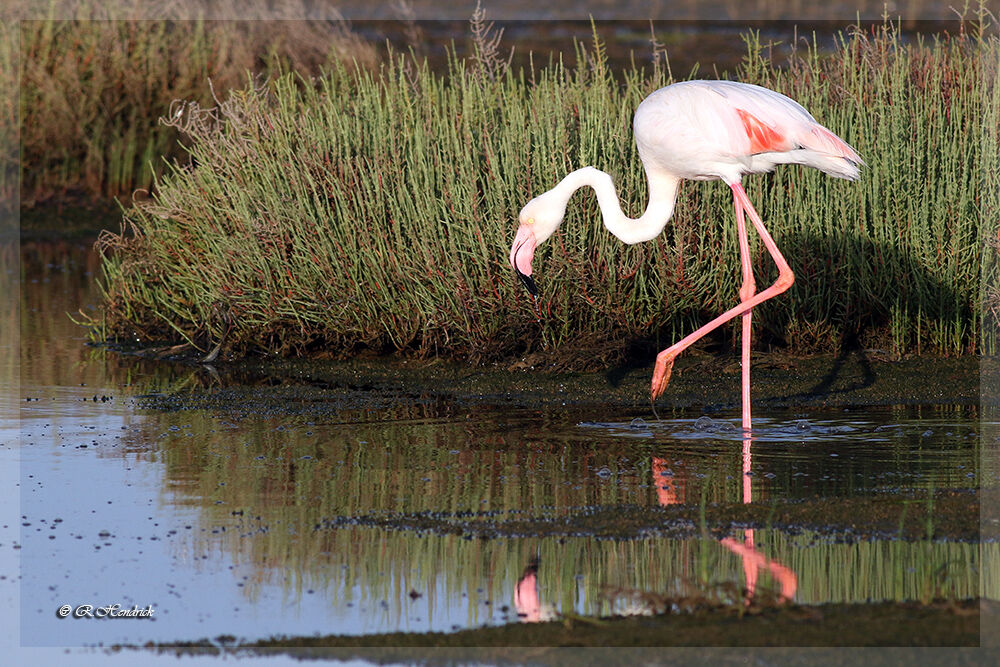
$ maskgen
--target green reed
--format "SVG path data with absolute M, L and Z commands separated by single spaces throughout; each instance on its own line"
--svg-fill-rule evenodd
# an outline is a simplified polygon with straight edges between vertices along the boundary
M 738 256 L 729 191 L 719 183 L 687 183 L 665 234 L 650 243 L 625 248 L 604 230 L 595 198 L 587 191 L 573 197 L 563 227 L 536 255 L 541 321 L 506 261 L 519 207 L 575 168 L 592 164 L 613 174 L 627 212 L 637 216 L 645 205 L 646 185 L 631 133 L 631 114 L 644 96 L 670 81 L 663 70 L 610 73 L 597 40 L 574 70 L 555 62 L 544 68 L 487 76 L 456 58 L 445 75 L 398 55 L 375 73 L 337 64 L 315 79 L 284 73 L 263 84 L 250 82 L 212 110 L 193 104 L 173 107 L 174 123 L 189 139 L 191 160 L 167 169 L 151 198 L 125 210 L 125 230 L 103 237 L 105 314 L 111 335 L 187 342 L 206 350 L 222 339 L 228 351 L 287 354 L 406 350 L 484 361 L 543 348 L 578 366 L 669 343 L 738 301 Z M 995 350 L 995 334 L 981 338 L 983 272 L 994 266 L 996 191 L 982 187 L 990 140 L 1000 122 L 996 94 L 981 92 L 1000 55 L 997 38 L 981 31 L 904 42 L 891 22 L 866 32 L 843 33 L 832 56 L 804 46 L 784 70 L 772 65 L 754 34 L 748 36 L 748 56 L 733 78 L 774 88 L 797 99 L 823 123 L 856 147 L 869 164 L 856 184 L 793 166 L 746 180 L 746 187 L 797 275 L 792 290 L 754 311 L 759 346 L 784 345 L 799 351 L 834 350 L 853 345 L 907 352 L 956 354 Z M 776 273 L 756 237 L 751 245 L 759 284 L 766 285 Z M 716 339 L 724 344 L 737 333 L 730 326 Z

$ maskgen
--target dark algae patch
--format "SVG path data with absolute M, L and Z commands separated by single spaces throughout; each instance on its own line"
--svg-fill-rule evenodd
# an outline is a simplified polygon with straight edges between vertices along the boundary
M 368 526 L 386 529 L 451 534 L 480 539 L 520 537 L 587 536 L 611 539 L 628 539 L 652 535 L 683 538 L 705 533 L 717 538 L 730 534 L 734 528 L 772 528 L 791 533 L 813 530 L 837 542 L 878 539 L 976 541 L 980 538 L 979 492 L 971 490 L 924 493 L 901 493 L 850 498 L 820 499 L 795 502 L 782 501 L 754 504 L 714 504 L 704 507 L 681 505 L 662 507 L 619 506 L 563 508 L 557 514 L 541 511 L 534 515 L 520 512 L 466 513 L 433 512 L 410 514 L 383 513 L 325 519 L 314 527 L 318 530 L 336 530 L 345 526 Z M 993 503 L 1000 502 L 1000 494 L 992 493 L 988 496 Z

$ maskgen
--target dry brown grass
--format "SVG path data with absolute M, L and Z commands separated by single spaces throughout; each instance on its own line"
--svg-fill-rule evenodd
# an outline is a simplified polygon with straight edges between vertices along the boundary
M 50 4 L 44 12 L 27 1 L 5 6 L 3 16 L 23 18 L 18 30 L 6 21 L 0 31 L 0 80 L 6 89 L 16 90 L 20 73 L 21 198 L 24 205 L 69 193 L 128 198 L 135 189 L 149 189 L 169 159 L 183 156 L 177 132 L 156 122 L 177 98 L 212 103 L 209 80 L 219 95 L 246 83 L 248 73 L 272 73 L 280 69 L 310 76 L 335 63 L 357 63 L 363 70 L 376 67 L 376 48 L 356 36 L 334 10 L 312 15 L 304 3 L 283 4 L 278 11 L 263 3 L 216 3 L 210 12 L 198 12 L 177 1 L 151 7 L 136 0 L 100 3 L 89 0 L 77 0 Z M 15 193 L 18 166 L 15 110 L 13 101 L 0 108 L 0 138 L 7 149 L 0 157 L 4 165 L 0 190 L 8 200 Z M 203 20 L 219 16 L 242 16 L 240 21 Z M 305 15 L 329 20 L 284 20 Z M 17 95 L 4 96 L 3 100 L 17 100 Z

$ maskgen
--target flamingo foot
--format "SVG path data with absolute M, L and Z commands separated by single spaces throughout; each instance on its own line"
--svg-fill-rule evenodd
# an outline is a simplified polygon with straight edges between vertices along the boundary
M 676 355 L 665 352 L 661 352 L 657 357 L 651 384 L 651 400 L 654 401 L 663 394 L 670 380 L 673 366 Z

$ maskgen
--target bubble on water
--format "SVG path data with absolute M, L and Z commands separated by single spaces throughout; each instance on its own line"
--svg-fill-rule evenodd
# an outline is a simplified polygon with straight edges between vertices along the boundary
M 694 422 L 694 428 L 699 431 L 711 431 L 716 429 L 716 425 L 713 419 L 707 416 L 701 416 Z
M 718 430 L 722 432 L 731 433 L 737 431 L 737 427 L 733 424 L 728 422 L 719 422 L 715 424 Z
M 806 420 L 804 419 L 796 421 L 795 426 L 797 430 L 803 432 L 808 431 L 812 429 L 812 425 Z
M 597 476 L 603 479 L 611 478 L 613 472 L 609 468 L 605 466 L 596 471 Z
M 637 417 L 630 422 L 629 427 L 633 429 L 648 429 L 649 425 L 641 418 Z

